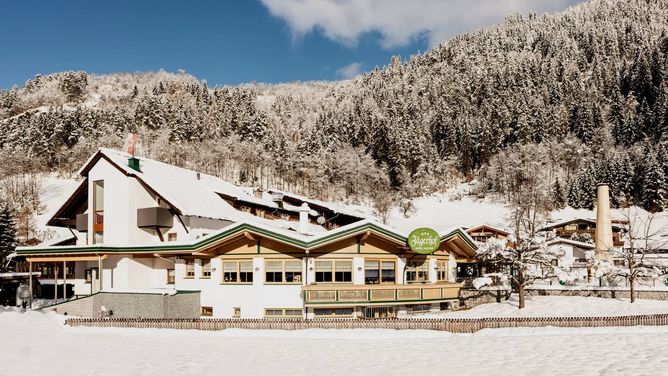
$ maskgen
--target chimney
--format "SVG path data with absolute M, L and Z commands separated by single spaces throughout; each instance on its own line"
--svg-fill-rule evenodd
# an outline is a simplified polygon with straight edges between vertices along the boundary
M 128 166 L 132 169 L 136 171 L 141 172 L 140 164 L 140 160 L 139 159 L 132 156 L 132 157 L 128 159 Z
M 280 192 L 271 192 L 272 200 L 277 206 L 278 207 L 282 209 L 284 207 L 283 202 L 284 194 Z
M 310 210 L 310 209 L 307 203 L 303 203 L 299 208 L 299 232 L 303 234 L 307 233 L 308 231 L 308 217 Z
M 612 227 L 610 209 L 609 187 L 607 183 L 597 184 L 597 210 L 595 236 L 595 255 L 596 259 L 608 259 L 608 252 L 613 246 Z
M 263 193 L 262 189 L 258 187 L 259 188 L 254 189 L 254 197 L 258 199 L 262 199 Z

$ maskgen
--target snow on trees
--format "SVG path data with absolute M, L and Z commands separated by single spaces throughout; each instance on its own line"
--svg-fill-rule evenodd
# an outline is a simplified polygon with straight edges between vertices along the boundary
M 624 280 L 630 291 L 630 297 L 632 304 L 635 300 L 636 284 L 641 280 L 652 280 L 668 274 L 668 260 L 657 256 L 656 250 L 665 247 L 665 241 L 662 237 L 668 229 L 658 218 L 656 213 L 648 213 L 637 207 L 630 207 L 623 210 L 624 216 L 622 225 L 625 236 L 625 243 L 623 247 L 617 247 L 609 250 L 607 258 L 595 261 L 596 278 L 600 278 L 607 284 L 613 286 L 617 284 L 619 279 Z
M 539 234 L 538 230 L 545 225 L 551 198 L 542 187 L 534 181 L 527 181 L 513 197 L 511 203 L 511 220 L 513 227 L 513 232 L 506 241 L 491 239 L 478 249 L 478 257 L 482 262 L 491 266 L 495 269 L 508 272 L 512 287 L 519 293 L 519 308 L 525 308 L 526 288 L 538 281 L 558 278 L 560 282 L 565 283 L 572 281 L 570 270 L 556 266 L 558 259 L 565 254 L 561 250 L 547 247 L 545 234 Z M 485 284 L 486 280 L 476 283 Z

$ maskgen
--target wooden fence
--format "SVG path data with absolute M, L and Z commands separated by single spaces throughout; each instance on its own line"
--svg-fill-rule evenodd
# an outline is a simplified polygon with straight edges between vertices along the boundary
M 434 319 L 409 318 L 405 319 L 376 319 L 370 320 L 352 319 L 195 319 L 87 318 L 70 318 L 66 320 L 66 324 L 72 326 L 138 328 L 155 328 L 209 330 L 240 329 L 267 330 L 294 330 L 319 328 L 324 329 L 385 329 L 404 330 L 413 329 L 446 331 L 456 333 L 473 333 L 483 329 L 522 327 L 603 327 L 637 326 L 641 325 L 652 326 L 668 325 L 668 314 L 600 317 L 532 317 L 490 318 Z

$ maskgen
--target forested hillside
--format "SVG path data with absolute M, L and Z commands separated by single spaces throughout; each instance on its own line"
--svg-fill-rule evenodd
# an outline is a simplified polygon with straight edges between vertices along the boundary
M 186 73 L 128 73 L 105 75 L 70 72 L 35 77 L 22 87 L 0 92 L 0 168 L 4 174 L 51 170 L 71 173 L 99 146 L 120 147 L 128 132 L 140 133 L 144 155 L 209 173 L 242 184 L 281 188 L 323 199 L 374 199 L 379 207 L 391 205 L 439 190 L 458 180 L 479 178 L 481 194 L 509 195 L 525 183 L 537 184 L 550 191 L 554 206 L 592 207 L 596 181 L 611 182 L 615 204 L 635 202 L 655 211 L 663 208 L 667 200 L 668 152 L 668 0 L 594 0 L 562 13 L 548 16 L 511 16 L 502 25 L 459 36 L 425 53 L 403 61 L 397 57 L 386 66 L 349 81 L 297 83 L 273 85 L 254 84 L 213 88 Z

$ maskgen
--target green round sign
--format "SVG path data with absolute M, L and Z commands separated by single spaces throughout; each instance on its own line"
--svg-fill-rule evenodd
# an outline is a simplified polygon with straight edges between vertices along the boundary
M 663 280 L 664 285 L 668 286 L 668 276 L 665 276 Z
M 438 233 L 432 229 L 426 228 L 420 228 L 411 232 L 408 238 L 408 244 L 412 251 L 419 254 L 430 254 L 437 250 L 440 244 L 440 237 Z

